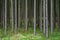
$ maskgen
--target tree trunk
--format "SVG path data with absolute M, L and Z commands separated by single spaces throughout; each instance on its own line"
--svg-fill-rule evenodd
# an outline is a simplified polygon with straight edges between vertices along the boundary
M 12 33 L 14 30 L 14 22 L 13 18 L 14 20 L 13 15 L 13 0 L 11 0 L 11 16 L 12 22 L 11 20 L 12 26 Z
M 5 31 L 4 31 L 6 35 L 7 29 L 7 0 L 5 0 Z
M 48 39 L 48 0 L 46 0 L 45 4 L 46 8 L 46 36 Z
M 34 0 L 34 36 L 36 33 L 36 0 Z
M 26 32 L 28 28 L 28 14 L 27 3 L 28 5 L 27 0 L 26 1 L 26 9 L 25 14 L 26 12 L 25 17 L 25 22 Z
M 40 2 L 40 30 L 42 33 L 42 0 Z
M 56 10 L 57 18 L 55 19 L 58 19 L 57 22 L 58 27 L 59 27 L 59 0 L 56 0 Z
M 45 0 L 43 0 L 43 16 L 44 18 L 43 23 L 43 27 L 44 31 L 43 31 L 45 35 L 45 26 L 46 28 L 45 22 L 46 24 L 45 19 Z
M 53 33 L 53 29 L 54 23 L 53 18 L 54 20 L 54 15 L 53 11 L 54 13 L 53 9 L 54 11 L 53 6 L 53 0 L 51 0 L 51 11 L 50 15 L 51 19 L 51 35 Z
M 17 33 L 17 0 L 15 0 L 15 33 Z
M 5 7 L 4 9 L 5 5 L 5 0 L 3 0 L 3 5 L 2 3 L 3 7 L 2 5 L 3 8 L 1 9 L 3 9 L 1 13 L 3 12 L 3 15 L 2 13 L 3 16 L 3 20 L 2 18 L 3 22 L 3 30 L 5 26 L 4 16 L 5 18 Z
M 20 28 L 20 0 L 18 0 L 18 31 Z

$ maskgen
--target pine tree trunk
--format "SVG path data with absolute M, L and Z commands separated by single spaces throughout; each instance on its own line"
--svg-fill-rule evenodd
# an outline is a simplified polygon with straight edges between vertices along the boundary
M 27 0 L 26 1 L 26 9 L 25 14 L 26 12 L 25 17 L 25 22 L 26 32 L 28 28 L 28 14 L 27 3 L 28 5 Z
M 4 30 L 5 22 L 4 24 L 5 20 L 4 22 L 5 11 L 5 7 L 4 9 L 5 5 L 5 0 L 3 0 L 3 5 L 2 3 L 3 7 L 3 12 L 2 10 L 3 14 L 2 13 L 3 17 L 2 21 L 3 19 L 3 28 Z
M 48 39 L 48 0 L 46 0 L 46 5 L 45 3 L 46 9 L 46 36 Z
M 18 0 L 18 31 L 20 28 L 20 0 Z
M 17 0 L 15 0 L 15 33 L 17 33 Z
M 36 33 L 36 0 L 34 0 L 34 36 Z
M 55 19 L 58 19 L 57 22 L 58 27 L 59 27 L 59 0 L 56 0 L 56 10 L 57 18 Z
M 53 9 L 54 11 L 53 6 L 53 0 L 51 0 L 51 11 L 50 16 L 51 14 L 50 18 L 51 16 L 51 35 L 53 33 L 53 29 L 54 23 L 53 18 L 54 20 L 54 16 L 53 13 L 54 15 L 53 11 L 54 13 Z
M 13 18 L 14 20 L 13 15 L 13 0 L 11 0 L 11 16 L 12 22 L 11 20 L 12 26 L 12 33 L 14 30 L 14 23 Z
M 7 29 L 7 0 L 5 0 L 5 31 L 4 31 L 6 35 Z
M 46 28 L 45 22 L 46 24 L 45 19 L 45 0 L 43 0 L 43 16 L 44 18 L 43 23 L 43 27 L 44 31 L 43 31 L 45 35 L 45 26 Z
M 42 0 L 40 2 L 40 30 L 42 33 Z

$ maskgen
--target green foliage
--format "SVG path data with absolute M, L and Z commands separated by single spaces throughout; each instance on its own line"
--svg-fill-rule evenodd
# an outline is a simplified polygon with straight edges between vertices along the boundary
M 24 29 L 25 28 L 21 28 L 19 33 L 15 34 L 10 31 L 12 30 L 8 30 L 7 35 L 5 35 L 1 32 L 3 32 L 2 28 L 0 31 L 0 36 L 2 39 L 3 40 L 9 40 L 7 39 L 11 40 L 15 40 L 19 38 L 19 40 L 46 40 L 46 38 L 44 34 L 39 31 L 39 28 L 37 28 L 36 33 L 36 35 L 33 34 L 33 27 L 31 27 L 28 29 L 29 30 L 25 32 Z M 50 35 L 48 39 L 49 40 L 59 40 L 60 38 L 60 33 L 58 29 L 56 28 L 54 31 L 53 35 L 52 36 L 49 34 Z

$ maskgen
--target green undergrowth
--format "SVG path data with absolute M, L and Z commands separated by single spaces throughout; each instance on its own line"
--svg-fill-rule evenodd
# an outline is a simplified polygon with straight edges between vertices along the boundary
M 36 35 L 33 34 L 33 27 L 28 28 L 27 32 L 26 30 L 25 32 L 25 28 L 23 27 L 19 29 L 21 30 L 16 32 L 18 33 L 13 33 L 9 27 L 9 30 L 7 30 L 7 34 L 4 34 L 4 30 L 2 29 L 0 29 L 0 38 L 3 40 L 46 40 L 46 38 L 45 36 L 42 32 L 41 33 L 39 28 L 36 29 Z M 49 36 L 48 40 L 60 40 L 60 30 L 59 32 L 58 28 L 56 28 L 51 36 L 50 31 L 49 29 Z

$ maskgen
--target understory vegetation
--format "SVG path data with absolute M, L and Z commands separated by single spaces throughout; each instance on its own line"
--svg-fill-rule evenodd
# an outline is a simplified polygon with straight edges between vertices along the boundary
M 43 35 L 42 31 L 41 33 L 39 28 L 37 28 L 36 33 L 36 35 L 33 34 L 33 28 L 31 27 L 27 30 L 29 31 L 24 31 L 24 28 L 22 27 L 19 32 L 15 33 L 12 33 L 11 30 L 8 30 L 6 35 L 5 36 L 2 29 L 0 29 L 0 38 L 3 40 L 46 40 L 46 37 L 44 33 Z M 50 33 L 50 29 L 49 32 L 49 36 L 48 40 L 60 40 L 60 33 L 58 29 L 59 28 L 55 28 L 55 29 L 52 35 Z M 9 29 L 10 29 L 10 28 L 9 27 Z

